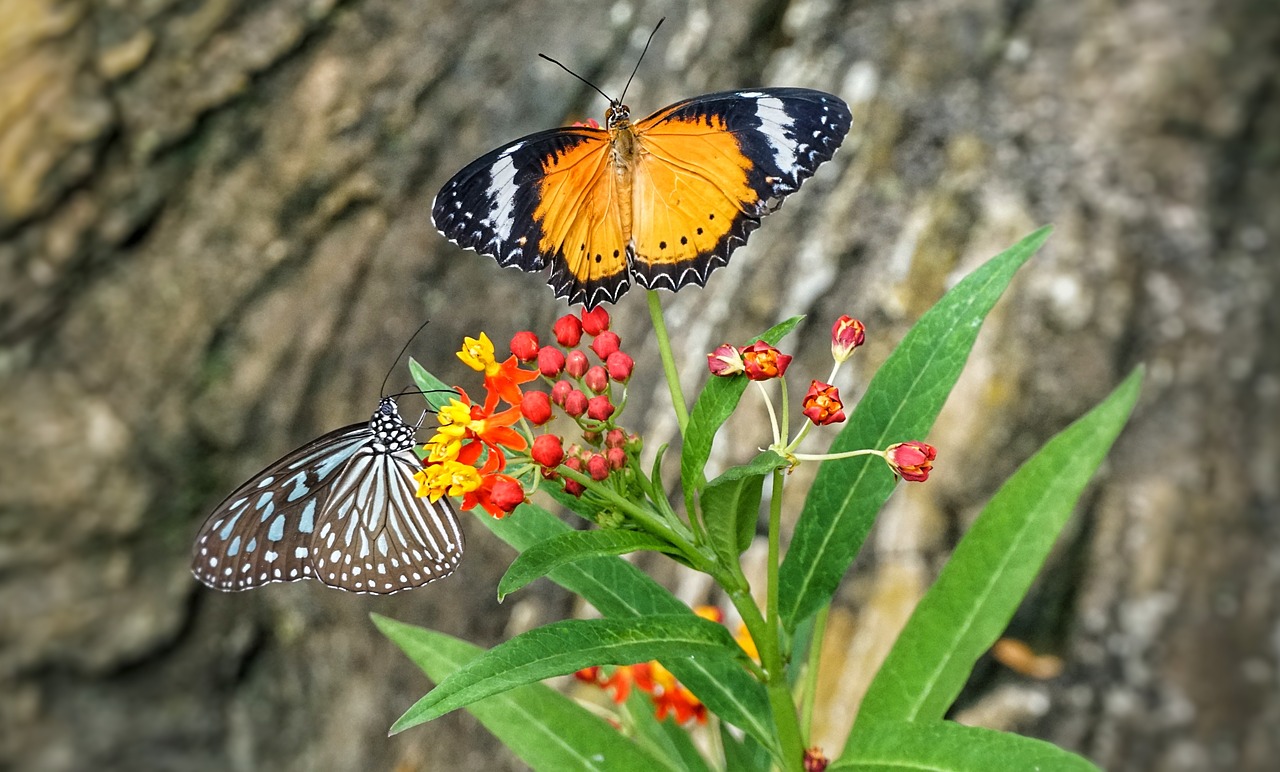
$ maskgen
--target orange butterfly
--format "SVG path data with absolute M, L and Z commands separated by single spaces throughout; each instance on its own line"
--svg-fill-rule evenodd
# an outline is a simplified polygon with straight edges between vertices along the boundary
M 532 272 L 551 267 L 549 284 L 558 296 L 591 309 L 603 301 L 616 302 L 634 279 L 641 287 L 677 290 L 691 282 L 703 286 L 712 270 L 722 266 L 768 213 L 834 154 L 851 125 L 848 105 L 832 94 L 801 88 L 771 88 L 714 93 L 681 101 L 633 123 L 628 106 L 611 99 L 604 128 L 577 126 L 534 133 L 490 152 L 464 168 L 445 184 L 432 205 L 433 222 L 443 235 L 459 245 L 496 258 L 501 265 Z

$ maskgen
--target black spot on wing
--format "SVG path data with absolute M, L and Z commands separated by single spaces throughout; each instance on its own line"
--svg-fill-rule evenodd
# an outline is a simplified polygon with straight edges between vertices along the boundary
M 589 311 L 604 302 L 615 303 L 629 289 L 631 269 L 619 271 L 613 275 L 583 281 L 574 276 L 569 269 L 562 253 L 558 253 L 551 262 L 552 268 L 548 284 L 553 289 L 555 297 L 565 299 L 568 304 L 580 303 Z M 628 246 L 628 265 L 631 261 L 631 250 Z
M 719 240 L 713 250 L 692 261 L 666 263 L 660 262 L 645 263 L 637 262 L 635 271 L 637 284 L 648 289 L 666 289 L 674 292 L 689 284 L 704 286 L 709 276 L 714 270 L 727 264 L 730 256 L 735 249 L 746 243 L 749 234 L 759 227 L 763 213 L 757 216 L 741 213 L 735 218 L 729 230 Z
M 602 130 L 576 127 L 550 130 L 530 135 L 488 153 L 463 168 L 442 187 L 432 205 L 432 221 L 441 234 L 460 246 L 495 258 L 501 265 L 531 272 L 542 270 L 548 265 L 550 256 L 538 252 L 543 231 L 534 216 L 546 159 L 559 155 L 587 141 L 607 141 L 607 133 Z

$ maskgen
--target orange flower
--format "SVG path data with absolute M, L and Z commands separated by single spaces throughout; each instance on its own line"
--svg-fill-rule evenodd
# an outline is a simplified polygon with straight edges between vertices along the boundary
M 664 667 L 656 661 L 647 664 L 653 688 L 649 690 L 655 704 L 657 720 L 661 721 L 668 715 L 672 715 L 677 724 L 683 724 L 694 718 L 699 724 L 707 721 L 707 709 L 694 694 L 683 685 Z
M 507 464 L 504 450 L 523 451 L 528 447 L 525 437 L 509 427 L 520 418 L 519 406 L 498 412 L 499 396 L 493 389 L 488 389 L 484 405 L 474 405 L 463 389 L 457 387 L 458 396 L 439 409 L 437 416 L 440 426 L 436 433 L 425 445 L 424 469 L 416 477 L 420 484 L 417 495 L 436 500 L 444 494 L 463 497 L 462 509 L 469 510 L 479 505 L 496 518 L 502 518 L 524 500 L 524 491 L 514 478 L 500 474 Z M 482 468 L 474 467 L 487 452 Z
M 809 390 L 802 402 L 804 415 L 814 424 L 820 426 L 843 422 L 846 418 L 838 390 L 835 386 L 821 382 L 813 379 Z
M 747 378 L 753 381 L 760 381 L 782 377 L 792 359 L 790 355 L 782 354 L 778 349 L 762 340 L 741 349 L 741 353 Z
M 519 481 L 505 474 L 493 473 L 482 476 L 480 485 L 464 495 L 461 510 L 469 510 L 478 505 L 496 519 L 500 519 L 511 512 L 525 500 L 525 493 Z
M 484 406 L 473 404 L 465 390 L 459 387 L 457 391 L 461 398 L 451 398 L 450 403 L 440 408 L 437 417 L 441 425 L 436 435 L 427 443 L 428 451 L 438 443 L 450 441 L 469 443 L 478 441 L 495 453 L 502 454 L 502 448 L 521 452 L 528 446 L 525 437 L 509 427 L 519 420 L 521 414 L 518 405 L 496 413 L 500 394 L 488 388 Z
M 502 363 L 496 362 L 494 345 L 483 331 L 478 339 L 465 337 L 463 347 L 457 354 L 460 360 L 473 369 L 484 373 L 484 381 L 487 391 L 498 394 L 507 404 L 518 405 L 521 398 L 520 384 L 529 382 L 538 377 L 538 372 L 521 369 L 517 358 L 514 354 Z
M 627 700 L 633 687 L 649 694 L 655 705 L 655 714 L 659 722 L 670 714 L 680 725 L 694 718 L 701 724 L 707 721 L 707 708 L 664 667 L 656 661 L 616 667 L 607 678 L 599 667 L 586 668 L 575 673 L 576 678 L 596 685 L 607 691 L 614 702 L 620 704 Z

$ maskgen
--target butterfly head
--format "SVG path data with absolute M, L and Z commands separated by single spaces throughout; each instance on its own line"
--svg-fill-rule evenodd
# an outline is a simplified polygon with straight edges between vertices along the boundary
M 413 447 L 416 434 L 416 427 L 406 424 L 399 414 L 397 404 L 393 397 L 383 397 L 377 410 L 370 419 L 369 428 L 374 436 L 373 447 L 380 452 L 397 452 Z
M 626 105 L 617 100 L 613 100 L 606 112 L 606 128 L 609 130 L 614 130 L 619 128 L 624 125 L 629 123 L 630 108 Z
M 381 399 L 378 407 L 371 420 L 376 422 L 380 419 L 395 418 L 399 418 L 398 406 L 394 397 L 387 396 Z

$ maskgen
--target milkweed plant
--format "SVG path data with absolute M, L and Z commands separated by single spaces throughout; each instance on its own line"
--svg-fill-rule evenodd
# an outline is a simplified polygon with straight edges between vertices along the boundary
M 791 318 L 753 337 L 708 351 L 706 384 L 687 408 L 656 294 L 649 291 L 649 306 L 680 433 L 679 448 L 650 448 L 628 427 L 627 390 L 634 364 L 603 308 L 562 316 L 549 331 L 517 331 L 504 352 L 484 333 L 465 339 L 458 356 L 476 372 L 481 387 L 448 387 L 412 361 L 413 376 L 436 410 L 438 425 L 423 447 L 418 496 L 455 498 L 519 553 L 497 586 L 500 599 L 544 575 L 594 606 L 600 618 L 562 620 L 524 632 L 486 651 L 446 635 L 375 615 L 375 624 L 437 684 L 391 727 L 396 733 L 465 707 L 531 768 L 547 770 L 609 770 L 1096 769 L 1086 759 L 1036 739 L 954 723 L 945 718 L 978 658 L 996 643 L 1137 399 L 1142 373 L 1137 370 L 1097 407 L 1062 431 L 1023 464 L 989 501 L 917 607 L 864 695 L 844 747 L 820 748 L 810 743 L 827 609 L 886 500 L 899 482 L 925 483 L 934 463 L 959 463 L 960 452 L 935 449 L 923 441 L 963 367 L 983 320 L 1019 268 L 1049 237 L 1044 227 L 964 278 L 918 321 L 872 378 L 857 405 L 844 404 L 839 391 L 841 369 L 867 335 L 861 323 L 845 315 L 831 324 L 832 370 L 803 376 L 804 391 L 792 390 L 786 340 L 803 319 Z M 711 578 L 732 605 L 733 627 L 719 608 L 692 609 L 621 555 L 653 551 Z M 736 410 L 761 411 L 773 438 L 748 461 L 708 479 L 706 469 L 715 435 Z M 616 708 L 605 716 L 539 681 L 564 674 L 600 688 Z M 763 516 L 768 520 L 764 587 L 752 585 L 741 562 Z M 807 494 L 790 490 L 788 473 L 801 464 L 819 465 Z M 799 453 L 800 440 L 823 431 L 832 434 L 828 453 Z M 549 500 L 587 523 L 583 529 L 570 527 L 537 501 Z M 739 402 L 754 383 L 766 399 Z M 791 542 L 782 544 L 783 519 L 793 522 Z M 678 496 L 667 495 L 678 469 Z

